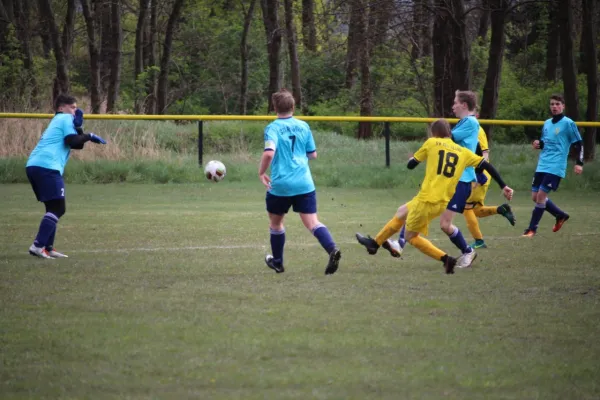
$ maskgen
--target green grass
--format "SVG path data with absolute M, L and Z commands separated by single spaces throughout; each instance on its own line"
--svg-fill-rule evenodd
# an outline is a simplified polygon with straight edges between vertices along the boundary
M 491 248 L 482 250 L 474 268 L 446 276 L 441 265 L 409 247 L 401 261 L 382 253 L 370 257 L 352 238 L 355 231 L 373 234 L 389 219 L 398 205 L 412 196 L 415 190 L 319 189 L 319 215 L 341 246 L 343 256 L 339 272 L 332 276 L 323 275 L 327 256 L 293 214 L 287 222 L 286 273 L 276 275 L 264 265 L 263 258 L 269 249 L 263 190 L 255 179 L 243 183 L 226 180 L 220 184 L 166 185 L 120 184 L 67 186 L 68 210 L 59 227 L 56 246 L 71 258 L 47 261 L 28 256 L 26 250 L 33 238 L 43 212 L 27 185 L 0 185 L 0 239 L 3 249 L 0 259 L 0 398 L 55 398 L 366 399 L 370 398 L 459 399 L 592 399 L 600 397 L 600 344 L 598 337 L 600 282 L 597 194 L 589 192 L 559 192 L 553 199 L 573 216 L 560 233 L 553 234 L 549 217 L 543 218 L 539 235 L 530 241 L 519 237 L 529 218 L 532 205 L 526 192 L 517 193 L 513 203 L 519 225 L 513 229 L 500 217 L 490 217 L 480 223 Z M 448 241 L 433 222 L 431 239 L 444 249 L 457 253 Z M 500 199 L 498 191 L 489 192 L 490 204 Z

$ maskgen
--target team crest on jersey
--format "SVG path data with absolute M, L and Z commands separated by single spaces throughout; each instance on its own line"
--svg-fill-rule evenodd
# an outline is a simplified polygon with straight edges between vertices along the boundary
M 560 128 L 556 127 L 558 128 L 555 128 L 555 135 L 558 135 L 560 131 Z

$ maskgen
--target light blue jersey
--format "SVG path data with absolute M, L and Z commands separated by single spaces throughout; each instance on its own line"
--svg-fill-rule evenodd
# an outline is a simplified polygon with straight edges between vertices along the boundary
M 265 150 L 271 149 L 275 151 L 274 157 L 271 164 L 271 186 L 270 193 L 277 196 L 294 196 L 309 193 L 316 189 L 313 181 L 308 163 L 308 154 L 317 151 L 310 127 L 306 122 L 291 117 L 277 119 L 266 127 L 264 132 Z
M 574 121 L 565 116 L 554 124 L 551 118 L 546 120 L 543 126 L 541 140 L 545 143 L 540 153 L 536 172 L 540 172 L 549 173 L 564 178 L 566 174 L 567 162 L 571 144 L 582 140 L 580 134 Z
M 40 140 L 30 155 L 26 167 L 35 166 L 58 171 L 62 175 L 70 153 L 70 148 L 64 141 L 65 137 L 73 134 L 77 134 L 73 124 L 73 115 L 69 114 L 57 113 L 51 121 L 48 127 L 44 132 Z
M 452 138 L 455 143 L 470 150 L 475 153 L 477 149 L 479 129 L 480 129 L 480 124 L 474 116 L 469 116 L 462 118 L 452 130 Z M 460 182 L 471 182 L 476 181 L 475 169 L 472 167 L 467 167 L 464 171 L 460 179 Z

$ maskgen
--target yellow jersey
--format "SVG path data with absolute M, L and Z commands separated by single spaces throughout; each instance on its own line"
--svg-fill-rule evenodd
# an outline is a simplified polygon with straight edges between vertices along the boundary
M 489 151 L 489 146 L 487 138 L 486 133 L 482 127 L 479 128 L 478 136 L 478 140 L 482 151 Z
M 437 203 L 441 202 L 448 203 L 454 194 L 458 182 L 465 168 L 470 167 L 477 167 L 484 159 L 471 151 L 455 143 L 449 138 L 429 138 L 413 156 L 416 161 L 421 162 L 428 160 L 424 179 L 419 192 L 416 197 L 421 201 L 432 203 Z

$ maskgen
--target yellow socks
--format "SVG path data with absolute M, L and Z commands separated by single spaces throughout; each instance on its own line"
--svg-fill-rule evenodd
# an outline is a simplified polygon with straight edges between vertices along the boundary
M 419 235 L 409 240 L 409 243 L 423 253 L 437 260 L 441 260 L 441 259 L 446 253 L 435 246 L 431 242 L 425 238 Z
M 477 218 L 476 213 L 473 209 L 465 209 L 463 213 L 467 224 L 468 229 L 475 240 L 482 240 L 483 236 L 480 230 Z M 483 208 L 485 207 L 480 207 Z
M 400 219 L 395 216 L 381 229 L 381 231 L 376 235 L 375 240 L 380 246 L 389 238 L 400 231 L 405 222 L 405 219 Z
M 478 218 L 482 218 L 498 214 L 497 209 L 499 207 L 493 206 L 480 206 L 473 209 L 473 210 L 475 214 Z

